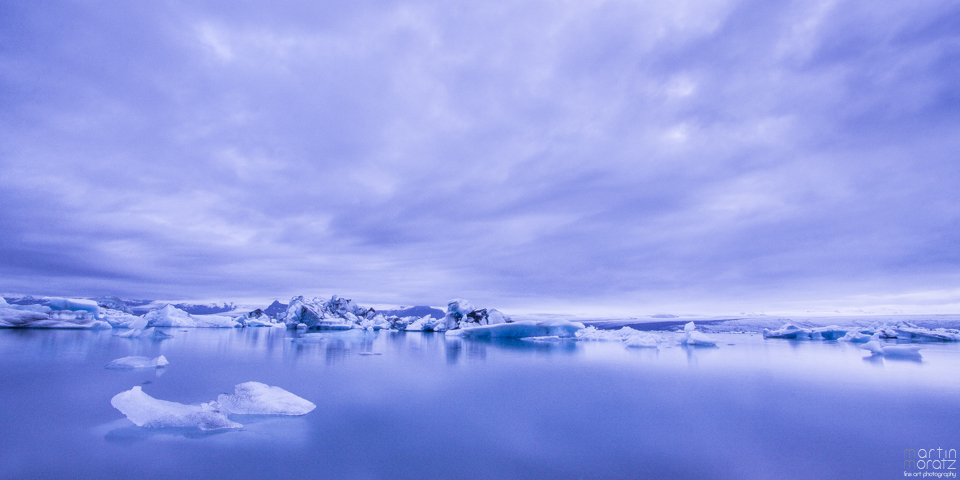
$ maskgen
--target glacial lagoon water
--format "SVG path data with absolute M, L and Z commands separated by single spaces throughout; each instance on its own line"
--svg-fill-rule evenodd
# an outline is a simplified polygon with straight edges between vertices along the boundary
M 270 328 L 168 330 L 175 337 L 164 340 L 118 338 L 106 331 L 0 330 L 0 478 L 279 478 L 404 479 L 835 478 L 905 478 L 905 449 L 960 449 L 960 344 L 924 344 L 921 361 L 881 359 L 846 343 L 767 340 L 756 334 L 710 334 L 721 341 L 716 348 L 627 349 L 621 343 L 564 341 L 537 343 L 518 340 L 464 340 L 431 333 L 359 332 L 331 333 L 304 343 L 293 339 L 297 332 Z M 208 433 L 187 429 L 148 429 L 136 427 L 109 403 L 113 395 L 137 385 L 154 398 L 185 403 L 207 402 L 249 380 L 279 386 L 318 405 L 303 417 L 237 417 L 244 429 Z M 111 360 L 130 355 L 153 357 L 163 354 L 171 364 L 161 369 L 105 370 Z

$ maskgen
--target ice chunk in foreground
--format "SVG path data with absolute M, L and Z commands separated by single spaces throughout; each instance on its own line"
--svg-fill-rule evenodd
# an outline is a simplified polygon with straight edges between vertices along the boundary
M 166 358 L 162 355 L 161 355 L 153 359 L 141 356 L 130 356 L 117 359 L 112 361 L 105 366 L 105 368 L 112 369 L 125 369 L 148 368 L 152 368 L 163 367 L 169 364 Z
M 691 321 L 684 325 L 684 333 L 679 343 L 683 344 L 697 346 L 716 346 L 717 342 L 701 332 L 695 330 L 695 324 Z
M 562 338 L 574 337 L 576 333 L 584 328 L 582 323 L 563 320 L 550 320 L 546 321 L 523 321 L 490 325 L 485 325 L 448 331 L 446 335 L 453 335 L 468 338 L 516 338 L 556 336 Z
M 222 394 L 218 396 L 216 403 L 221 412 L 235 414 L 274 415 L 304 415 L 317 408 L 313 403 L 276 386 L 269 386 L 265 384 L 251 381 L 244 383 L 235 386 L 235 393 L 231 395 Z
M 140 386 L 135 386 L 130 390 L 119 393 L 111 399 L 111 405 L 115 407 L 136 425 L 141 427 L 156 428 L 198 428 L 205 431 L 224 429 L 242 428 L 241 424 L 231 421 L 222 413 L 209 404 L 195 405 L 188 405 L 156 399 L 143 392 Z

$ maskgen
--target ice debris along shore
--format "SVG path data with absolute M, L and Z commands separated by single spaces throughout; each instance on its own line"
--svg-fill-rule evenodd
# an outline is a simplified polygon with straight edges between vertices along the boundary
M 281 388 L 257 382 L 247 382 L 236 385 L 234 394 L 220 394 L 216 400 L 198 405 L 188 405 L 154 398 L 143 392 L 141 386 L 135 386 L 130 390 L 119 393 L 111 399 L 111 405 L 116 408 L 137 426 L 149 428 L 198 428 L 203 431 L 242 428 L 242 424 L 230 420 L 226 415 L 281 415 L 294 416 L 305 415 L 316 408 L 315 404 Z

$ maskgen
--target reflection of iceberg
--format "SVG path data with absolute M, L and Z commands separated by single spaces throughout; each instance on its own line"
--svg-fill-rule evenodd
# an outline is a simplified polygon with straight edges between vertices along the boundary
M 680 341 L 681 344 L 696 346 L 716 346 L 717 342 L 701 332 L 695 330 L 695 324 L 691 321 L 684 326 L 684 333 Z
M 273 387 L 257 382 L 247 382 L 235 386 L 235 393 L 231 395 L 221 394 L 216 401 L 197 405 L 188 405 L 156 399 L 143 392 L 140 386 L 136 386 L 113 397 L 110 403 L 137 426 L 151 428 L 198 428 L 203 431 L 242 428 L 241 424 L 229 420 L 226 415 L 230 414 L 281 415 L 303 415 L 315 409 L 314 404 L 278 387 Z
M 484 325 L 447 331 L 447 335 L 458 336 L 465 338 L 514 338 L 555 336 L 562 338 L 574 337 L 576 333 L 584 328 L 583 324 L 564 320 L 550 320 L 546 321 L 523 321 L 490 325 Z
M 112 361 L 105 366 L 105 368 L 112 369 L 125 369 L 148 368 L 152 368 L 163 367 L 169 364 L 166 358 L 162 355 L 161 355 L 153 359 L 141 356 L 130 356 L 117 359 Z

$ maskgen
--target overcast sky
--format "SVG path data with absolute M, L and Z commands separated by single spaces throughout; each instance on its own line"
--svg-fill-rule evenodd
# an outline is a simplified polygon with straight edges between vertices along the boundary
M 590 311 L 597 304 L 622 313 L 883 308 L 917 311 L 960 311 L 960 5 L 955 1 L 500 1 L 302 2 L 102 1 L 0 1 L 0 291 L 24 293 L 190 299 L 281 298 L 339 293 L 364 303 L 443 304 L 454 296 L 505 310 Z

